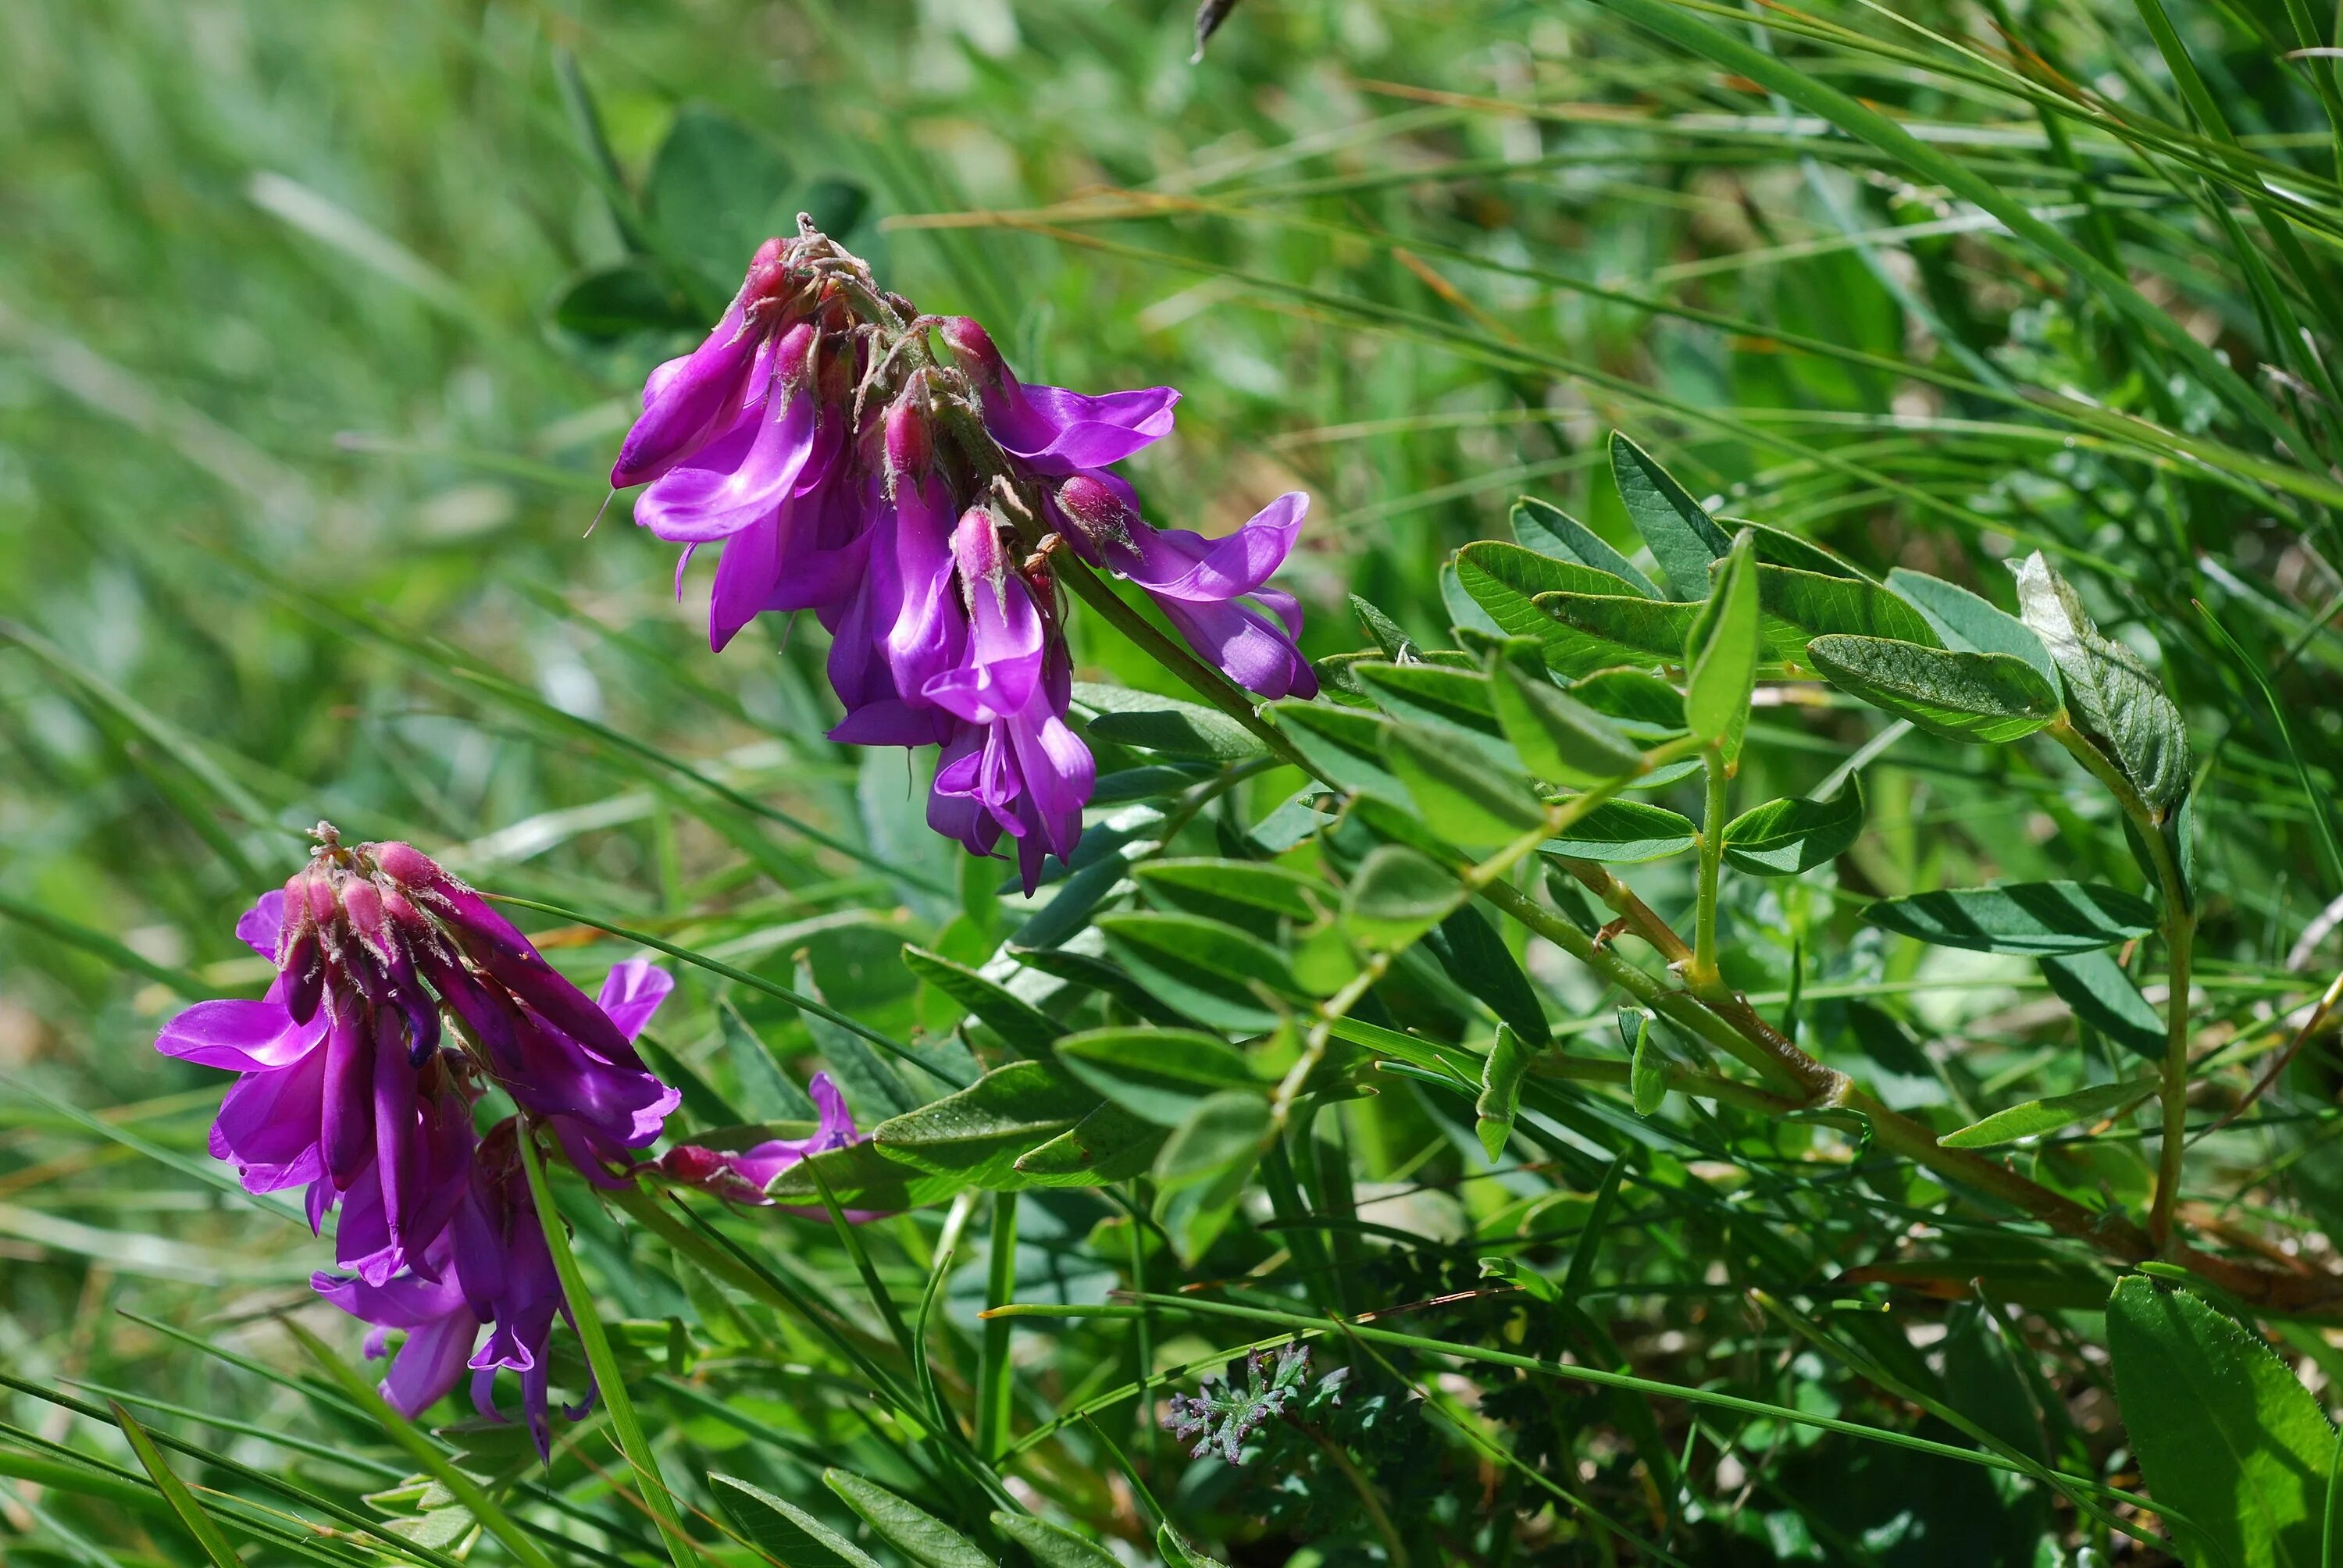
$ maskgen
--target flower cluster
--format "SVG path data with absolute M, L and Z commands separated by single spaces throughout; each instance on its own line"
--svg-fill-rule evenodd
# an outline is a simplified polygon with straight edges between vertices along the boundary
M 1018 381 L 980 325 L 964 318 L 932 318 L 876 286 L 865 266 L 801 220 L 799 236 L 764 243 L 732 305 L 700 347 L 654 370 L 610 477 L 614 487 L 646 486 L 634 504 L 637 523 L 685 548 L 677 583 L 699 545 L 718 544 L 709 630 L 719 649 L 759 612 L 811 609 L 832 637 L 828 675 L 847 714 L 831 738 L 854 744 L 940 748 L 928 812 L 931 826 L 983 856 L 1011 838 L 1026 890 L 1037 887 L 1045 857 L 1071 852 L 1095 777 L 1091 753 L 1066 723 L 1072 671 L 1047 552 L 1058 543 L 1140 585 L 1192 645 L 1239 683 L 1265 697 L 1315 694 L 1316 678 L 1297 647 L 1302 616 L 1292 596 L 1264 585 L 1292 548 L 1307 503 L 1299 492 L 1282 497 L 1235 534 L 1219 540 L 1150 527 L 1115 465 L 1171 431 L 1177 392 L 1166 387 L 1093 397 Z
M 616 966 L 595 1001 L 554 970 L 524 935 L 472 890 L 407 843 L 344 844 L 321 823 L 317 853 L 281 890 L 266 893 L 238 922 L 237 934 L 278 970 L 263 999 L 201 1001 L 169 1020 L 156 1041 L 165 1054 L 238 1073 L 211 1131 L 210 1147 L 256 1193 L 304 1186 L 313 1230 L 337 1206 L 337 1261 L 351 1276 L 317 1275 L 319 1293 L 376 1326 L 367 1353 L 380 1355 L 388 1329 L 408 1332 L 383 1392 L 401 1412 L 416 1415 L 451 1389 L 467 1366 L 485 1413 L 498 1368 L 518 1373 L 532 1433 L 546 1451 L 546 1342 L 561 1299 L 544 1234 L 519 1167 L 515 1118 L 478 1134 L 472 1107 L 492 1083 L 554 1132 L 571 1161 L 594 1180 L 613 1181 L 607 1167 L 653 1143 L 679 1097 L 647 1067 L 632 1043 L 671 987 L 669 976 L 638 959 Z

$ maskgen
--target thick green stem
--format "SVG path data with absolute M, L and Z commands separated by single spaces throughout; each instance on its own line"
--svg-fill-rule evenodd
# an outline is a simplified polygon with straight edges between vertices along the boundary
M 1713 747 L 1704 754 L 1705 786 L 1704 819 L 1700 833 L 1694 950 L 1686 982 L 1695 992 L 1707 993 L 1719 984 L 1716 945 L 1717 902 L 1726 804 L 1727 772 L 1721 751 Z
M 988 1318 L 984 1322 L 980 1346 L 974 1445 L 979 1455 L 990 1462 L 1002 1454 L 1009 1432 L 1012 1388 L 1010 1357 L 1010 1323 L 1004 1319 Z M 1015 1263 L 1018 1196 L 1011 1191 L 996 1193 L 990 1239 L 986 1302 L 988 1309 L 1011 1302 L 1015 1293 Z

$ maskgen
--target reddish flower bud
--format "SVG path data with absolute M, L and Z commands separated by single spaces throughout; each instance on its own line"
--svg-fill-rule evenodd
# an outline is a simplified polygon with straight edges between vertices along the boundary
M 992 515 L 984 506 L 970 507 L 962 515 L 953 535 L 952 548 L 957 568 L 964 582 L 971 586 L 980 582 L 999 588 L 1010 566 L 1009 554 L 1003 548 Z
M 1133 544 L 1131 525 L 1137 517 L 1124 498 L 1110 486 L 1087 474 L 1077 474 L 1061 484 L 1054 496 L 1059 508 L 1078 537 L 1075 542 L 1086 548 L 1083 553 L 1089 556 L 1106 544 L 1129 548 Z
M 925 371 L 914 374 L 898 399 L 888 407 L 884 419 L 886 478 L 890 494 L 896 485 L 908 480 L 915 485 L 930 472 L 934 458 L 932 420 L 927 406 Z
M 983 386 L 998 387 L 1010 377 L 1007 367 L 989 334 L 982 326 L 971 318 L 960 317 L 945 318 L 938 330 L 957 361 Z

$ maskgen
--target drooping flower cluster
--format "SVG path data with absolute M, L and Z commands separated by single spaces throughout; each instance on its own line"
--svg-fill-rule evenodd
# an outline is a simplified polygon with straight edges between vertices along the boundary
M 685 548 L 677 584 L 699 545 L 719 545 L 709 630 L 719 649 L 759 612 L 811 609 L 832 637 L 828 675 L 847 713 L 831 738 L 854 744 L 940 748 L 929 808 L 930 824 L 981 856 L 1011 838 L 1027 891 L 1037 886 L 1045 858 L 1071 852 L 1095 777 L 1091 753 L 1066 723 L 1072 678 L 1059 600 L 1045 560 L 1054 540 L 1141 585 L 1195 649 L 1262 697 L 1315 694 L 1316 678 L 1296 645 L 1302 615 L 1292 597 L 1264 585 L 1292 547 L 1307 502 L 1299 492 L 1282 497 L 1235 534 L 1216 541 L 1146 524 L 1129 484 L 1111 467 L 1170 432 L 1178 393 L 1166 387 L 1093 397 L 1018 381 L 978 323 L 926 317 L 877 286 L 863 264 L 802 222 L 799 236 L 765 242 L 730 307 L 699 349 L 655 369 L 610 477 L 614 487 L 647 485 L 634 505 L 637 523 Z
M 479 1136 L 472 1107 L 492 1082 L 553 1131 L 573 1162 L 593 1179 L 654 1141 L 679 1097 L 647 1067 L 632 1042 L 671 987 L 669 977 L 640 959 L 618 964 L 594 1001 L 552 969 L 526 937 L 475 892 L 407 843 L 344 844 L 321 823 L 317 853 L 281 890 L 265 894 L 238 922 L 237 934 L 278 970 L 263 999 L 201 1001 L 169 1020 L 156 1041 L 163 1053 L 241 1075 L 225 1098 L 209 1144 L 255 1193 L 304 1187 L 313 1230 L 337 1206 L 337 1260 L 353 1277 L 317 1276 L 319 1292 L 377 1326 L 369 1355 L 391 1327 L 409 1332 L 384 1392 L 403 1412 L 415 1415 L 450 1389 L 466 1365 L 477 1371 L 476 1397 L 492 1412 L 488 1385 L 499 1367 L 519 1373 L 532 1432 L 545 1450 L 545 1345 L 560 1292 L 518 1164 L 514 1119 Z M 494 1331 L 475 1353 L 482 1325 Z

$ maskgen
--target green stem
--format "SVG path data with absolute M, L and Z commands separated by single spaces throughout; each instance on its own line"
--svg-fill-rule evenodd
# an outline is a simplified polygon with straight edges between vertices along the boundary
M 1705 786 L 1704 819 L 1700 834 L 1694 952 L 1686 982 L 1694 992 L 1707 993 L 1719 984 L 1716 945 L 1717 902 L 1726 803 L 1727 774 L 1721 751 L 1713 747 L 1704 753 Z
M 1007 1319 L 986 1317 L 980 1346 L 974 1445 L 979 1455 L 990 1462 L 1001 1457 L 1008 1439 L 1011 1404 L 1011 1324 Z M 1011 1191 L 995 1194 L 989 1252 L 986 1303 L 988 1309 L 1007 1303 L 1015 1294 L 1015 1262 L 1017 1223 L 1017 1194 Z
M 686 1532 L 646 1434 L 637 1416 L 627 1385 L 575 1258 L 535 1144 L 535 1129 L 524 1121 L 516 1137 L 521 1165 L 571 1320 L 623 1452 L 634 1472 L 643 1501 L 657 1525 L 675 1568 L 699 1568 L 701 1558 Z

